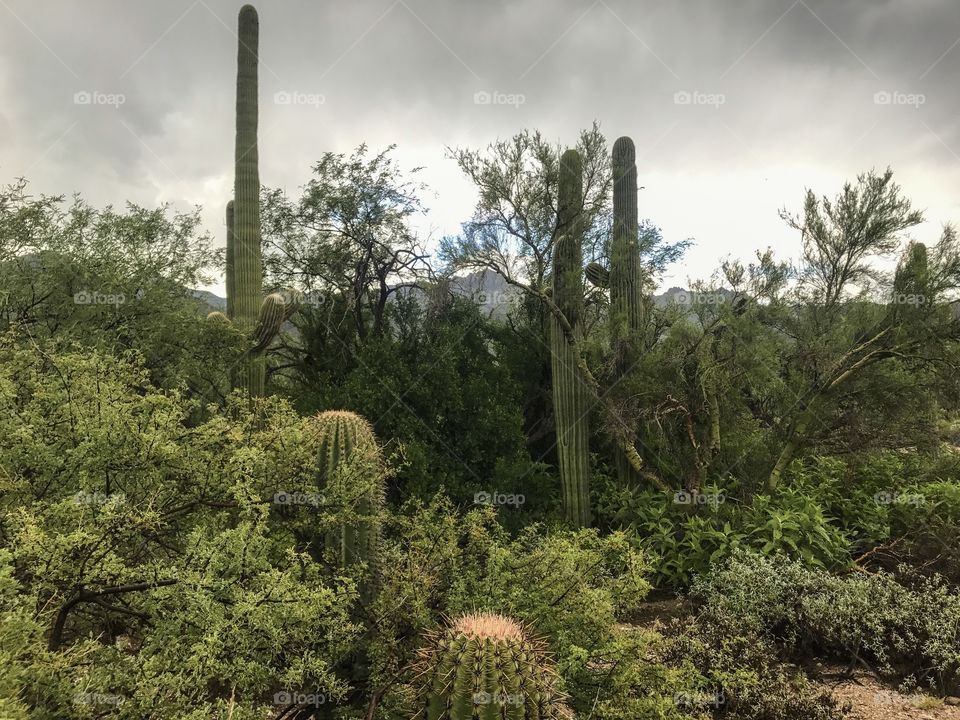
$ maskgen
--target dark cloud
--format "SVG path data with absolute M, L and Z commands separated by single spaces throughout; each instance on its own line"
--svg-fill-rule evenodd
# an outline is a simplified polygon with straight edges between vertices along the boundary
M 960 98 L 952 82 L 960 69 L 960 5 L 953 0 L 691 0 L 687 1 L 569 0 L 343 0 L 321 3 L 298 0 L 257 2 L 261 18 L 261 153 L 263 182 L 292 189 L 306 180 L 310 165 L 325 150 L 347 152 L 364 140 L 374 147 L 398 143 L 405 165 L 427 165 L 425 179 L 436 187 L 434 224 L 448 233 L 470 212 L 471 194 L 444 157 L 445 146 L 480 146 L 525 127 L 537 127 L 559 142 L 570 142 L 596 118 L 611 138 L 629 133 L 637 143 L 645 186 L 640 207 L 672 237 L 696 236 L 700 243 L 687 268 L 703 275 L 723 253 L 740 254 L 772 243 L 789 253 L 794 241 L 776 218 L 777 207 L 798 205 L 805 185 L 832 194 L 843 181 L 870 167 L 892 165 L 909 195 L 929 210 L 928 240 L 942 221 L 956 219 L 960 156 Z M 0 182 L 25 174 L 39 192 L 81 192 L 96 203 L 171 201 L 182 207 L 202 203 L 210 231 L 220 235 L 222 211 L 232 180 L 235 1 L 148 3 L 0 0 Z M 89 104 L 76 104 L 76 93 L 98 93 Z M 123 104 L 110 104 L 110 96 L 123 95 Z

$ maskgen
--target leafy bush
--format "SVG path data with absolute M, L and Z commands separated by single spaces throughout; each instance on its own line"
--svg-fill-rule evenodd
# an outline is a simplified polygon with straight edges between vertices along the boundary
M 604 537 L 593 530 L 551 530 L 531 525 L 512 540 L 496 521 L 493 509 L 483 508 L 461 515 L 450 501 L 440 496 L 427 504 L 412 502 L 393 520 L 383 552 L 385 572 L 382 591 L 372 609 L 377 629 L 370 652 L 374 660 L 374 687 L 401 678 L 423 631 L 437 627 L 442 616 L 475 611 L 500 612 L 530 625 L 547 640 L 575 709 L 581 710 L 593 704 L 599 688 L 603 697 L 615 706 L 606 689 L 620 681 L 608 680 L 610 657 L 641 653 L 646 637 L 625 637 L 616 633 L 618 619 L 636 610 L 650 588 L 644 576 L 648 566 L 642 554 L 623 532 Z M 412 690 L 403 682 L 396 682 L 384 700 L 383 711 L 390 717 L 407 717 Z M 625 666 L 617 672 L 637 672 Z
M 609 490 L 603 499 L 606 513 L 638 534 L 642 546 L 653 558 L 654 576 L 661 584 L 684 588 L 696 575 L 707 573 L 713 564 L 723 561 L 738 547 L 751 548 L 766 554 L 781 552 L 801 560 L 809 566 L 831 568 L 841 567 L 849 562 L 849 544 L 844 534 L 813 499 L 796 489 L 784 487 L 773 496 L 757 495 L 750 506 L 741 506 L 719 486 L 705 486 L 699 493 L 704 499 L 717 498 L 716 502 L 683 504 L 676 502 L 674 496 L 653 491 Z
M 732 635 L 717 625 L 698 621 L 688 622 L 675 621 L 669 629 L 660 650 L 659 659 L 669 666 L 696 670 L 687 674 L 696 681 L 678 694 L 675 699 L 682 707 L 734 720 L 839 720 L 845 714 L 829 693 L 813 687 L 802 673 L 788 667 L 778 659 L 776 649 L 766 640 L 750 634 Z
M 960 483 L 955 479 L 951 481 L 936 481 L 916 486 L 904 496 L 913 502 L 894 503 L 890 511 L 890 536 L 898 541 L 894 548 L 902 553 L 902 559 L 909 562 L 912 568 L 922 568 L 927 573 L 938 572 L 955 583 L 960 582 Z
M 0 682 L 5 716 L 27 713 L 36 720 L 99 717 L 106 711 L 117 718 L 198 718 L 230 713 L 238 720 L 261 718 L 278 691 L 305 691 L 340 700 L 349 691 L 349 675 L 342 670 L 356 646 L 357 578 L 340 576 L 290 542 L 281 519 L 272 517 L 272 494 L 315 474 L 311 457 L 290 436 L 300 420 L 282 400 L 267 401 L 253 410 L 236 403 L 195 428 L 184 423 L 195 406 L 176 393 L 156 390 L 137 361 L 81 352 L 58 352 L 0 344 L 0 467 L 4 469 L 0 499 L 0 534 L 5 550 L 0 558 L 0 653 L 6 679 Z
M 815 457 L 793 466 L 791 482 L 797 493 L 813 499 L 833 518 L 850 538 L 852 552 L 866 567 L 899 573 L 901 564 L 908 563 L 905 573 L 930 575 L 937 572 L 955 581 L 960 579 L 960 483 L 956 457 L 951 453 L 919 455 L 911 452 L 879 452 L 863 454 L 847 461 L 825 457 Z
M 916 588 L 906 588 L 887 574 L 832 575 L 780 556 L 770 557 L 739 551 L 719 570 L 697 579 L 690 593 L 702 606 L 700 621 L 712 624 L 728 634 L 767 638 L 778 641 L 792 657 L 805 657 L 816 651 L 847 660 L 863 660 L 886 674 L 929 685 L 945 692 L 956 690 L 960 675 L 960 594 L 937 578 L 924 580 Z

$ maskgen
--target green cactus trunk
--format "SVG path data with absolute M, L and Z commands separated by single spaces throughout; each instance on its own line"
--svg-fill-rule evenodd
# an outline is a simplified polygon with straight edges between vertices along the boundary
M 612 155 L 614 225 L 610 256 L 610 286 L 611 316 L 617 321 L 613 324 L 616 340 L 630 346 L 631 352 L 635 355 L 640 345 L 643 320 L 642 272 L 638 231 L 637 173 L 634 143 L 629 137 L 621 137 L 614 143 Z
M 550 316 L 551 365 L 554 411 L 563 505 L 566 518 L 575 526 L 585 527 L 591 524 L 589 489 L 590 477 L 588 440 L 589 436 L 590 391 L 580 375 L 578 350 L 569 341 L 556 317 Z M 574 335 L 578 340 L 582 333 L 583 298 L 582 237 L 582 162 L 577 150 L 569 150 L 561 157 L 558 196 L 558 223 L 553 262 L 553 300 L 573 328 Z
M 365 596 L 369 597 L 376 584 L 380 527 L 379 517 L 384 504 L 383 465 L 379 445 L 369 422 L 357 414 L 347 411 L 327 411 L 306 419 L 306 427 L 315 444 L 318 461 L 320 486 L 351 503 L 359 517 L 356 522 L 346 523 L 325 537 L 325 546 L 333 552 L 340 567 L 346 567 L 360 561 L 367 563 L 373 581 L 362 588 Z
M 610 249 L 610 267 L 609 274 L 611 341 L 615 359 L 615 380 L 620 391 L 625 390 L 620 385 L 639 359 L 642 350 L 643 314 L 642 275 L 638 231 L 637 173 L 634 142 L 628 137 L 621 137 L 614 142 L 612 153 L 613 194 L 613 234 Z M 615 463 L 620 481 L 629 486 L 635 486 L 643 481 L 620 448 L 615 449 Z M 628 434 L 628 442 L 633 442 L 632 434 Z
M 484 613 L 459 617 L 443 632 L 432 636 L 428 645 L 419 652 L 419 707 L 415 718 L 422 720 L 556 720 L 572 716 L 561 693 L 556 690 L 556 673 L 548 661 L 542 643 L 530 638 L 518 623 L 503 616 Z
M 255 328 L 261 303 L 262 271 L 257 133 L 258 121 L 258 54 L 259 22 L 256 9 L 250 5 L 244 5 L 239 12 L 236 102 L 235 176 L 233 218 L 233 251 L 227 251 L 233 262 L 232 277 L 228 284 L 233 284 L 234 296 L 230 316 L 239 330 L 250 334 Z M 236 384 L 247 390 L 252 397 L 264 395 L 265 363 L 261 353 L 248 353 L 236 374 Z
M 226 294 L 226 315 L 228 318 L 233 317 L 235 310 L 233 306 L 236 298 L 235 275 L 235 263 L 234 254 L 235 250 L 234 227 L 234 201 L 230 200 L 226 206 L 225 218 L 226 224 L 226 272 L 225 276 Z

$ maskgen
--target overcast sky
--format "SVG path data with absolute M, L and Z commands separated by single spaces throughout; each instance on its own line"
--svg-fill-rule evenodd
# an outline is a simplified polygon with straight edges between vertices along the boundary
M 422 230 L 434 238 L 457 232 L 475 204 L 472 189 L 445 154 L 446 146 L 480 147 L 529 126 L 566 145 L 596 118 L 610 141 L 629 134 L 637 145 L 641 215 L 661 226 L 667 240 L 695 239 L 696 245 L 668 278 L 668 285 L 706 276 L 727 256 L 749 258 L 756 249 L 771 246 L 783 257 L 796 255 L 799 238 L 778 218 L 778 209 L 799 210 L 805 188 L 831 195 L 865 169 L 891 167 L 906 193 L 927 215 L 913 237 L 933 243 L 945 222 L 960 222 L 960 2 L 953 0 L 374 0 L 260 0 L 260 182 L 293 192 L 308 179 L 311 165 L 325 150 L 348 153 L 363 141 L 376 150 L 395 142 L 401 167 L 426 166 L 420 178 L 433 188 Z M 223 244 L 223 207 L 232 190 L 233 169 L 236 15 L 241 2 L 221 0 L 42 0 L 0 0 L 0 184 L 24 175 L 35 193 L 81 193 L 95 205 L 169 202 L 182 209 L 201 204 L 207 229 Z

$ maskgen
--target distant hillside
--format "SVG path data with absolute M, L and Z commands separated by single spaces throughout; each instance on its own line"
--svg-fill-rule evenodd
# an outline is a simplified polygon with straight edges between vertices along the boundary
M 463 297 L 473 297 L 488 315 L 495 318 L 505 317 L 519 296 L 519 290 L 505 282 L 502 277 L 490 271 L 481 271 L 451 278 L 451 288 L 454 293 Z M 692 304 L 696 294 L 681 287 L 672 287 L 664 292 L 653 296 L 656 305 L 663 306 L 673 302 L 681 304 Z M 225 299 L 209 291 L 191 291 L 192 295 L 213 310 L 224 311 L 226 304 Z M 407 288 L 403 294 L 408 297 L 419 298 L 424 294 L 416 288 Z M 733 294 L 729 291 L 720 291 L 720 294 Z

